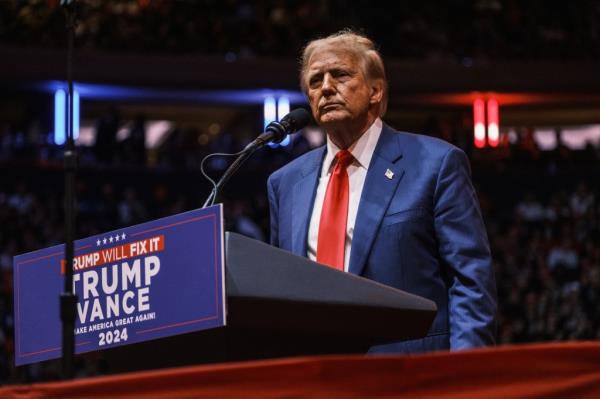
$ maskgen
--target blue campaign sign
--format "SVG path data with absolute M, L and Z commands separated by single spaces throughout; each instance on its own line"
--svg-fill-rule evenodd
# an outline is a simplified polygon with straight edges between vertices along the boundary
M 218 205 L 208 208 L 195 210 L 76 241 L 74 264 L 74 288 L 78 298 L 76 322 L 76 353 L 82 353 L 216 327 L 225 326 L 225 316 L 222 207 Z M 61 357 L 61 326 L 59 312 L 59 297 L 64 285 L 64 244 L 14 257 L 15 355 L 17 366 Z

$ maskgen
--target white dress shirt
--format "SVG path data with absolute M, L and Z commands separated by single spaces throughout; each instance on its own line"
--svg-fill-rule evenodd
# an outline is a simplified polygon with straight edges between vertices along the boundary
M 344 270 L 348 271 L 353 233 L 359 204 L 368 168 L 383 127 L 382 120 L 378 117 L 365 133 L 353 144 L 348 149 L 354 157 L 353 163 L 347 169 L 349 180 L 349 201 L 346 231 L 345 249 Z M 340 149 L 327 136 L 327 152 L 323 162 L 308 232 L 308 258 L 316 262 L 319 226 L 323 203 L 330 176 L 334 166 L 335 156 Z

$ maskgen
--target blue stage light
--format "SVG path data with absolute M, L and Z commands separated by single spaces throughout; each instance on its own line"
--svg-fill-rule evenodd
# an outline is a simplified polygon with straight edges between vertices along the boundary
M 74 115 L 73 122 L 73 132 L 74 140 L 77 140 L 79 136 L 80 122 L 80 98 L 79 94 L 77 90 L 74 90 L 74 94 L 73 111 Z
M 290 101 L 288 96 L 282 96 L 277 99 L 277 120 L 280 120 L 286 115 L 290 112 Z M 290 136 L 291 135 L 287 135 L 283 141 L 279 144 L 275 143 L 269 143 L 269 147 L 275 148 L 279 146 L 287 146 L 291 143 Z
M 283 96 L 278 99 L 278 120 L 280 120 L 290 112 L 290 102 L 289 97 Z M 285 139 L 278 145 L 282 146 L 286 146 L 289 145 L 291 141 L 290 136 L 291 135 L 287 135 Z
M 263 113 L 264 117 L 264 122 L 263 131 L 268 125 L 268 124 L 276 120 L 277 120 L 277 113 L 276 102 L 274 97 L 269 96 L 264 99 Z
M 55 89 L 54 98 L 54 143 L 57 145 L 62 145 L 66 142 L 67 132 L 67 94 L 65 90 L 61 88 Z M 73 130 L 74 138 L 75 140 L 79 137 L 80 117 L 80 99 L 78 91 L 74 91 L 73 112 Z
M 66 92 L 62 89 L 57 89 L 54 94 L 54 143 L 57 145 L 63 145 L 66 140 Z

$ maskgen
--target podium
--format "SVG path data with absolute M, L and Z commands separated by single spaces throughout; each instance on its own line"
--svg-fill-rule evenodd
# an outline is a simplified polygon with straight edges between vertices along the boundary
M 329 268 L 285 251 L 235 233 L 227 232 L 225 236 L 227 327 L 181 335 L 110 349 L 93 355 L 102 357 L 109 372 L 134 371 L 197 364 L 305 355 L 356 353 L 366 353 L 371 345 L 425 337 L 438 309 L 433 301 L 354 275 Z

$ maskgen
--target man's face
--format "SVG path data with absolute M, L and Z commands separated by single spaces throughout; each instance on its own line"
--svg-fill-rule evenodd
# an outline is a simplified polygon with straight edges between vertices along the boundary
M 341 128 L 367 115 L 370 105 L 374 100 L 374 91 L 364 74 L 358 60 L 350 53 L 327 47 L 316 51 L 311 56 L 307 70 L 306 76 L 307 92 L 313 115 L 318 124 L 325 127 L 330 126 Z

